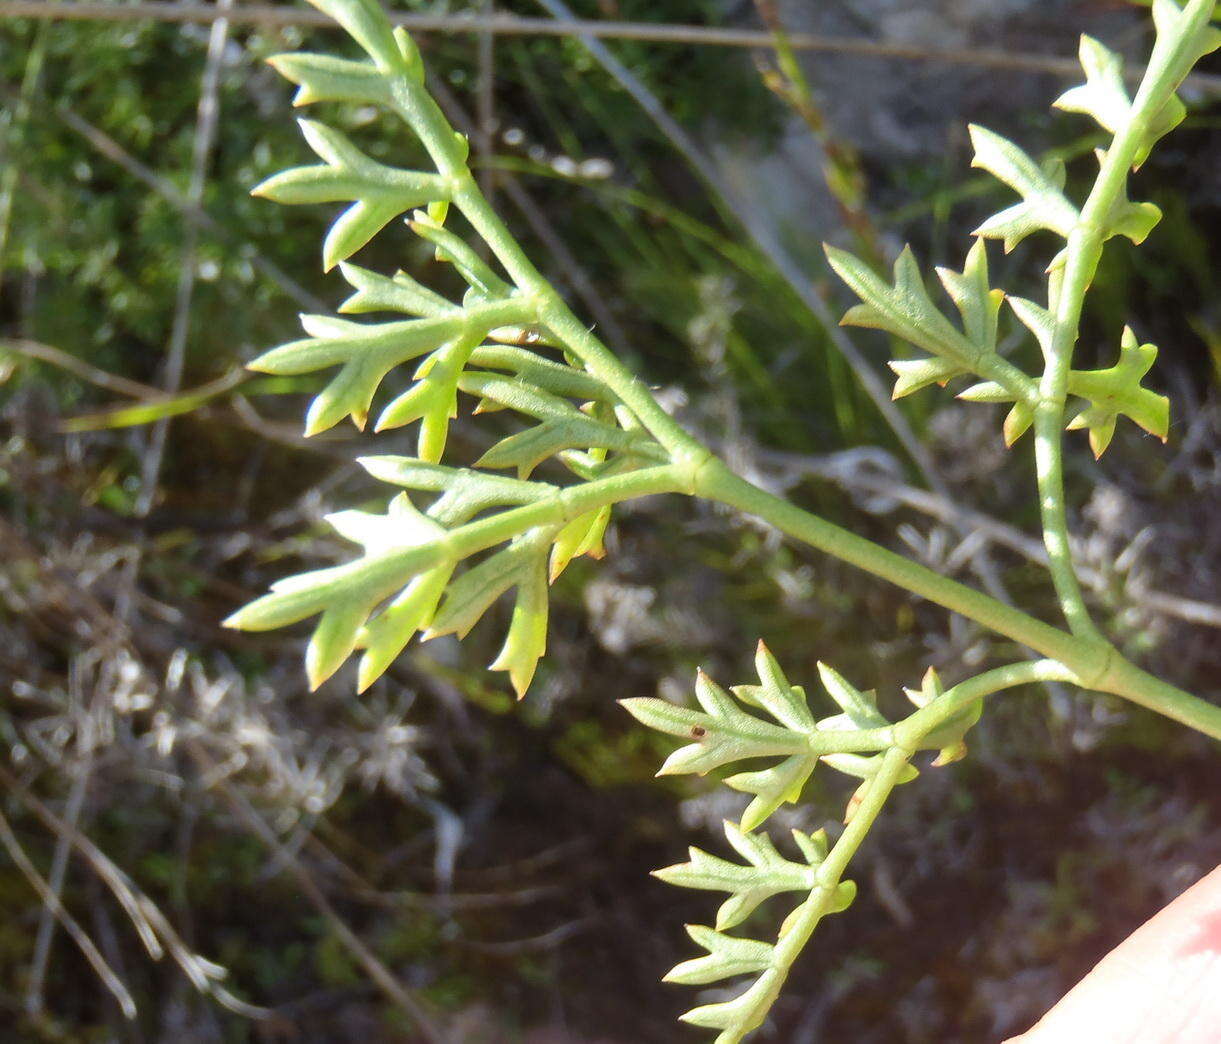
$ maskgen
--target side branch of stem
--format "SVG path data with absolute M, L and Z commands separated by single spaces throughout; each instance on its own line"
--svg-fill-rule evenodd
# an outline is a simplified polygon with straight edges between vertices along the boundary
M 1043 680 L 1068 680 L 1085 688 L 1116 695 L 1176 720 L 1221 741 L 1221 708 L 1159 680 L 1129 663 L 1113 646 L 1103 640 L 1065 632 L 810 513 L 734 475 L 721 461 L 712 459 L 701 469 L 697 495 L 758 517 L 793 538 L 970 619 L 1042 655 L 1055 663 L 1021 665 L 1051 672 Z M 1066 677 L 1056 677 L 1056 668 L 1065 672 Z
M 1071 557 L 1065 502 L 1062 455 L 1064 416 L 1073 352 L 1078 339 L 1084 299 L 1096 273 L 1113 211 L 1125 199 L 1128 175 L 1148 137 L 1151 126 L 1178 87 L 1189 66 L 1183 54 L 1207 24 L 1215 5 L 1214 0 L 1190 0 L 1172 32 L 1160 35 L 1128 115 L 1102 157 L 1099 173 L 1058 263 L 1063 267 L 1052 275 L 1053 287 L 1058 279 L 1059 287 L 1048 302 L 1055 314 L 1055 326 L 1040 386 L 1040 401 L 1035 418 L 1035 455 L 1042 522 L 1052 578 L 1066 619 L 1074 634 L 1099 640 L 1100 635 L 1088 612 Z
M 416 131 L 441 173 L 456 178 L 453 202 L 481 236 L 519 289 L 536 300 L 540 320 L 594 375 L 605 382 L 671 457 L 672 464 L 619 478 L 608 485 L 588 484 L 575 496 L 590 507 L 655 492 L 680 492 L 719 502 L 758 517 L 800 541 L 962 615 L 1057 662 L 1081 685 L 1119 695 L 1221 739 L 1221 710 L 1156 679 L 1128 663 L 1098 634 L 1087 614 L 1069 553 L 1060 443 L 1068 374 L 1084 294 L 1093 278 L 1101 248 L 1101 230 L 1126 184 L 1126 175 L 1149 123 L 1177 84 L 1173 77 L 1180 47 L 1168 47 L 1155 54 L 1132 109 L 1129 124 L 1116 135 L 1069 246 L 1065 278 L 1057 304 L 1056 346 L 1040 387 L 1036 423 L 1041 502 L 1052 575 L 1073 633 L 1067 633 L 811 514 L 743 480 L 663 410 L 646 386 L 576 317 L 525 254 L 465 168 L 465 155 L 448 121 L 422 85 L 400 80 L 395 85 L 395 107 Z M 522 507 L 465 528 L 465 541 L 487 547 L 516 527 L 553 521 L 559 503 Z M 1209 15 L 1211 0 L 1190 0 L 1190 25 Z

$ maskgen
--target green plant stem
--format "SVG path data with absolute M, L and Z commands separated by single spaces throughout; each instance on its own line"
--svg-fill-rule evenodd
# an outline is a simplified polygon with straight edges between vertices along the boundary
M 961 614 L 1064 665 L 1084 686 L 1116 694 L 1221 739 L 1221 710 L 1130 665 L 1090 625 L 1074 636 L 802 510 L 738 477 L 663 410 L 646 386 L 576 317 L 532 263 L 481 192 L 467 166 L 465 147 L 423 85 L 402 76 L 392 81 L 395 109 L 414 129 L 442 175 L 451 181 L 451 200 L 488 245 L 519 290 L 535 298 L 539 319 L 593 374 L 607 384 L 647 430 L 671 455 L 673 464 L 573 488 L 562 497 L 508 511 L 462 528 L 452 535 L 473 552 L 520 533 L 528 526 L 550 524 L 581 505 L 587 510 L 652 492 L 684 492 L 729 505 L 758 517 L 798 540 Z M 1082 297 L 1097 264 L 1092 238 L 1118 196 L 1150 116 L 1163 104 L 1183 64 L 1179 50 L 1169 46 L 1157 53 L 1134 104 L 1132 118 L 1108 150 L 1100 176 L 1082 215 L 1083 230 L 1069 244 L 1072 281 L 1067 276 L 1061 298 L 1065 321 L 1058 335 L 1066 346 L 1063 377 L 1047 378 L 1035 423 L 1055 432 L 1041 455 L 1040 481 L 1045 484 L 1043 507 L 1053 578 L 1065 604 L 1083 603 L 1068 553 L 1059 440 L 1071 347 L 1075 341 Z M 1192 0 L 1193 26 L 1212 9 L 1208 0 Z M 1075 308 L 1065 303 L 1076 296 Z
M 956 685 L 928 705 L 894 726 L 894 741 L 908 749 L 975 700 L 1018 685 L 1054 681 L 1082 684 L 1081 679 L 1064 665 L 1052 659 L 1014 664 L 989 671 Z M 1091 688 L 1119 696 L 1187 725 L 1215 739 L 1221 740 L 1221 708 L 1197 699 L 1159 680 L 1117 656 L 1109 666 L 1103 679 Z
M 663 410 L 646 387 L 575 316 L 531 262 L 481 192 L 467 168 L 465 154 L 449 122 L 423 86 L 405 77 L 393 80 L 394 107 L 418 135 L 441 175 L 451 180 L 451 200 L 483 238 L 519 289 L 538 298 L 540 319 L 592 373 L 612 389 L 645 427 L 690 473 L 688 492 L 730 505 L 763 518 L 791 536 L 963 614 L 1046 655 L 1065 663 L 1069 656 L 1083 678 L 1102 674 L 1110 647 L 1098 640 L 1096 647 L 1081 644 L 1060 631 L 804 511 L 738 478 Z M 535 509 L 528 506 L 496 517 L 504 520 Z
M 1007 605 L 812 514 L 736 476 L 721 462 L 713 459 L 702 468 L 697 481 L 697 494 L 759 517 L 795 539 L 967 617 L 1050 658 L 1071 666 L 1081 678 L 1093 680 L 1102 676 L 1111 652 L 1109 645 L 1079 639 Z
M 446 542 L 447 550 L 458 558 L 464 558 L 536 527 L 562 524 L 607 505 L 654 494 L 682 491 L 683 471 L 673 465 L 659 465 L 605 478 L 557 489 L 556 493 L 534 503 L 506 510 L 460 527 L 450 532 Z
M 829 893 L 833 891 L 859 847 L 873 825 L 911 756 L 910 752 L 893 746 L 885 752 L 881 765 L 869 784 L 849 823 L 818 869 L 819 886 Z
M 708 453 L 663 411 L 645 385 L 619 362 L 612 352 L 580 322 L 546 278 L 538 271 L 490 204 L 467 167 L 465 152 L 445 115 L 423 86 L 403 77 L 391 81 L 395 109 L 418 135 L 441 175 L 450 181 L 451 201 L 484 240 L 519 289 L 536 299 L 540 321 L 572 351 L 593 375 L 608 384 L 655 439 L 671 453 L 680 456 Z
M 539 290 L 546 289 L 551 298 L 543 312 L 544 323 L 586 366 L 593 374 L 610 386 L 653 437 L 670 452 L 676 463 L 692 470 L 711 456 L 711 452 L 685 430 L 663 410 L 642 380 L 629 372 L 602 343 L 569 309 L 544 280 Z
M 872 827 L 910 758 L 912 753 L 892 746 L 883 756 L 882 764 L 871 780 L 849 823 L 818 869 L 818 883 L 806 899 L 786 920 L 773 951 L 771 964 L 760 978 L 769 978 L 768 993 L 773 995 L 781 989 L 793 965 L 821 920 L 829 912 L 838 885 L 849 863 Z
M 712 458 L 701 467 L 696 479 L 695 494 L 739 509 L 766 521 L 793 538 L 973 620 L 1057 662 L 1072 675 L 1072 680 L 1081 686 L 1122 697 L 1189 726 L 1221 741 L 1221 709 L 1158 679 L 1127 662 L 1113 646 L 1103 640 L 1073 635 L 1050 625 L 807 512 L 733 474 L 721 461 Z
M 1077 342 L 1084 299 L 1096 273 L 1114 208 L 1125 198 L 1128 172 L 1133 166 L 1154 122 L 1188 71 L 1191 59 L 1184 54 L 1211 16 L 1216 0 L 1190 0 L 1176 34 L 1160 36 L 1124 126 L 1120 128 L 1103 156 L 1098 176 L 1069 238 L 1062 260 L 1063 270 L 1057 294 L 1048 303 L 1053 308 L 1055 325 L 1039 389 L 1041 398 L 1035 412 L 1035 455 L 1042 522 L 1051 575 L 1067 622 L 1075 634 L 1096 639 L 1101 637 L 1087 610 L 1071 556 L 1064 491 L 1062 448 L 1064 417 L 1073 352 Z
M 920 741 L 963 710 L 976 700 L 1019 685 L 1050 681 L 1079 682 L 1075 675 L 1061 664 L 1053 660 L 1037 660 L 1008 665 L 991 670 L 967 680 L 951 688 L 927 705 L 893 726 L 893 742 L 903 749 L 914 752 L 920 745 Z
M 772 962 L 760 979 L 768 979 L 765 996 L 774 996 L 782 988 L 793 965 L 822 919 L 830 910 L 838 887 L 848 866 L 876 821 L 908 762 L 919 748 L 921 739 L 977 699 L 1004 689 L 1034 681 L 1072 680 L 1072 674 L 1053 661 L 1045 660 L 1011 665 L 995 669 L 955 686 L 932 703 L 891 728 L 892 742 L 883 755 L 880 768 L 870 780 L 845 829 L 817 870 L 817 884 L 803 903 L 786 919 L 772 954 Z
M 783 986 L 793 965 L 821 920 L 829 912 L 837 888 L 849 864 L 877 819 L 907 764 L 920 747 L 923 739 L 978 699 L 1024 684 L 1051 681 L 1078 682 L 1074 673 L 1052 659 L 1006 665 L 989 671 L 956 685 L 931 703 L 891 728 L 892 744 L 885 750 L 879 770 L 870 780 L 845 829 L 817 871 L 818 883 L 806 899 L 786 920 L 773 951 L 771 964 L 761 977 L 768 979 L 765 996 L 775 996 Z
M 1167 683 L 1143 670 L 1116 654 L 1112 659 L 1104 678 L 1095 688 L 1117 696 L 1186 725 L 1221 742 L 1221 707 L 1206 702 Z

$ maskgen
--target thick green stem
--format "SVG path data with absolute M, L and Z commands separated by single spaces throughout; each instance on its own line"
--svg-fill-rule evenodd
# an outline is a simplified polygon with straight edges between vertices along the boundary
M 893 727 L 893 742 L 909 750 L 917 749 L 920 741 L 976 700 L 1016 686 L 1032 683 L 1054 681 L 1082 684 L 1081 679 L 1063 664 L 1051 659 L 1013 664 L 991 670 L 962 682 Z M 1095 689 L 1119 696 L 1171 718 L 1217 740 L 1221 740 L 1221 708 L 1201 701 L 1159 680 L 1116 656 Z
M 1118 696 L 1190 727 L 1216 740 L 1221 741 L 1221 707 L 1206 702 L 1155 677 L 1116 654 L 1113 658 L 1102 681 L 1095 686 L 1099 690 Z
M 1013 664 L 994 669 L 969 679 L 951 688 L 933 701 L 893 727 L 894 743 L 910 752 L 919 748 L 923 739 L 977 700 L 1004 690 L 1028 683 L 1056 681 L 1078 683 L 1079 679 L 1063 665 L 1052 660 L 1040 660 Z
M 1110 644 L 1084 636 L 1071 635 L 816 516 L 739 478 L 717 459 L 706 461 L 696 475 L 695 494 L 728 505 L 768 522 L 791 537 L 975 621 L 1059 663 L 1071 676 L 1071 680 L 1083 687 L 1120 696 L 1221 740 L 1221 709 L 1160 680 L 1132 665 Z
M 1105 218 L 1124 187 L 1127 172 L 1147 126 L 1186 70 L 1181 42 L 1159 43 L 1127 126 L 1116 136 L 1082 215 L 1082 228 L 1071 237 L 1057 316 L 1057 363 L 1048 366 L 1035 413 L 1043 515 L 1053 578 L 1075 634 L 1069 634 L 815 516 L 739 478 L 661 408 L 647 387 L 575 316 L 528 258 L 477 186 L 466 165 L 465 148 L 424 87 L 406 78 L 393 83 L 395 108 L 419 135 L 441 175 L 450 180 L 452 201 L 488 245 L 519 290 L 533 298 L 539 320 L 594 375 L 607 384 L 653 437 L 672 455 L 672 465 L 572 489 L 564 498 L 515 509 L 463 528 L 462 544 L 487 547 L 529 526 L 546 524 L 583 505 L 587 509 L 654 492 L 683 492 L 726 504 L 765 520 L 796 539 L 961 614 L 1063 665 L 1084 686 L 1112 692 L 1221 739 L 1221 711 L 1133 667 L 1099 636 L 1086 615 L 1068 550 L 1059 446 L 1068 371 L 1080 316 L 1080 302 L 1096 268 Z M 1193 27 L 1212 10 L 1208 0 L 1191 0 Z
M 772 979 L 771 988 L 777 992 L 782 987 L 793 965 L 821 920 L 831 908 L 837 887 L 848 865 L 872 827 L 912 754 L 893 746 L 883 756 L 882 766 L 872 778 L 849 823 L 819 868 L 817 885 L 802 904 L 786 920 L 773 952 L 771 966 L 762 974 Z
M 1045 370 L 1039 386 L 1040 400 L 1035 413 L 1035 454 L 1042 521 L 1051 575 L 1067 621 L 1075 634 L 1097 639 L 1100 635 L 1089 615 L 1071 557 L 1063 481 L 1062 434 L 1073 351 L 1077 342 L 1084 299 L 1096 273 L 1116 206 L 1126 199 L 1127 178 L 1149 136 L 1150 129 L 1189 69 L 1193 55 L 1186 54 L 1211 16 L 1216 0 L 1190 0 L 1174 34 L 1161 34 L 1126 120 L 1102 158 L 1100 172 L 1059 261 L 1063 270 L 1052 273 L 1053 285 L 1059 285 L 1048 305 L 1054 310 L 1055 327 L 1048 350 Z
M 739 478 L 717 459 L 707 462 L 697 475 L 696 494 L 732 506 L 760 518 L 796 539 L 973 620 L 1036 651 L 1070 666 L 1083 679 L 1101 678 L 1112 652 L 1108 645 L 1077 638 L 994 599 L 808 512 Z

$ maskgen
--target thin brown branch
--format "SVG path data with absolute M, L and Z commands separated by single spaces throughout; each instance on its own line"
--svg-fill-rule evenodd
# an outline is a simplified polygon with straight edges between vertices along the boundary
M 773 41 L 769 31 L 663 23 L 581 19 L 560 23 L 550 19 L 501 14 L 486 16 L 391 12 L 390 21 L 418 33 L 489 34 L 508 36 L 585 36 L 656 43 L 734 48 L 771 48 Z M 789 41 L 794 50 L 896 60 L 973 66 L 1073 78 L 1081 75 L 1077 59 L 990 48 L 931 48 L 802 32 L 791 34 Z M 178 3 L 156 0 L 119 5 L 95 0 L 58 3 L 53 0 L 0 0 L 0 16 L 60 20 L 123 21 L 147 19 L 183 23 L 207 23 L 218 17 L 209 5 L 191 2 Z M 230 22 L 272 27 L 335 27 L 329 16 L 293 6 L 243 5 L 230 16 Z M 1221 92 L 1221 76 L 1195 73 L 1186 81 L 1196 89 Z
M 63 905 L 57 892 L 42 877 L 24 852 L 7 818 L 0 811 L 0 841 L 19 870 L 42 900 L 45 909 L 49 911 L 73 940 L 102 982 L 115 998 L 126 1018 L 134 1019 L 137 1013 L 135 1003 L 126 987 L 113 971 L 89 936 Z
M 9 769 L 0 763 L 0 783 L 63 842 L 76 850 L 111 892 L 127 914 L 147 951 L 157 961 L 168 952 L 195 988 L 230 1010 L 251 1018 L 261 1018 L 267 1014 L 267 1010 L 242 1001 L 219 984 L 226 971 L 192 952 L 154 902 L 136 887 L 128 875 L 109 859 L 75 824 L 57 815 L 28 789 Z
M 0 352 L 6 351 L 53 366 L 96 386 L 118 394 L 140 399 L 152 398 L 159 394 L 159 389 L 101 369 L 83 361 L 69 352 L 41 342 L 24 338 L 12 339 L 0 339 Z
M 275 833 L 244 795 L 221 779 L 217 785 L 230 807 L 253 835 L 258 838 L 296 882 L 305 898 L 326 921 L 336 937 L 390 1000 L 401 1008 L 413 1021 L 422 1038 L 431 1044 L 442 1044 L 444 1039 L 419 1000 L 405 988 L 385 965 L 338 914 L 312 876 L 294 854 L 287 852 Z M 216 777 L 217 765 L 200 744 L 192 742 L 187 744 L 188 752 L 206 776 Z

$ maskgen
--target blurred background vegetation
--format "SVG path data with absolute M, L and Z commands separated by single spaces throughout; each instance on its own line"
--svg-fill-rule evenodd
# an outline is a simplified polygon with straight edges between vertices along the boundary
M 298 430 L 311 379 L 244 378 L 241 361 L 297 335 L 296 312 L 332 308 L 342 289 L 317 263 L 328 208 L 280 208 L 246 196 L 253 183 L 304 156 L 284 85 L 261 61 L 279 50 L 344 48 L 340 33 L 306 27 L 19 18 L 0 8 L 0 904 L 0 1036 L 25 1041 L 671 1042 L 686 998 L 657 980 L 687 950 L 680 924 L 708 918 L 711 897 L 678 894 L 646 873 L 680 859 L 688 841 L 718 851 L 719 821 L 745 803 L 713 785 L 651 781 L 665 748 L 620 712 L 615 698 L 659 693 L 683 701 L 698 663 L 725 683 L 745 680 L 760 635 L 799 683 L 821 658 L 889 701 L 931 663 L 953 680 L 1001 652 L 972 626 L 716 511 L 651 500 L 619 513 L 607 560 L 573 567 L 559 585 L 548 659 L 523 705 L 486 673 L 491 637 L 414 648 L 363 698 L 346 673 L 307 694 L 298 636 L 225 633 L 217 622 L 281 574 L 340 556 L 321 515 L 372 495 L 353 459 L 371 444 L 351 431 L 303 443 Z M 619 77 L 578 37 L 431 32 L 418 37 L 451 120 L 473 132 L 481 175 L 530 253 L 685 419 L 753 477 L 936 567 L 1055 616 L 1041 572 L 1028 453 L 1003 450 L 998 415 L 926 392 L 886 416 L 859 377 L 880 374 L 891 344 L 829 324 L 842 307 L 818 244 L 831 239 L 886 263 L 909 240 L 926 263 L 960 265 L 968 232 L 1002 197 L 970 169 L 965 123 L 980 119 L 1038 152 L 1066 156 L 1080 190 L 1096 143 L 1083 120 L 1048 113 L 1081 29 L 1138 59 L 1149 41 L 1144 12 L 1116 0 L 816 4 L 710 0 L 572 0 L 577 17 L 778 31 L 777 48 L 608 39 Z M 1021 1030 L 1131 927 L 1221 859 L 1221 790 L 1210 744 L 1127 706 L 1055 690 L 999 699 L 974 733 L 970 758 L 904 789 L 861 854 L 857 906 L 821 928 L 760 1040 L 987 1041 Z M 1111 246 L 1086 318 L 1082 356 L 1109 364 L 1124 321 L 1163 347 L 1155 378 L 1175 404 L 1168 447 L 1128 429 L 1099 464 L 1074 436 L 1069 464 L 1079 558 L 1107 631 L 1154 671 L 1206 697 L 1221 694 L 1221 515 L 1218 65 L 1188 89 L 1193 114 L 1138 176 L 1167 218 L 1144 247 Z M 373 110 L 334 114 L 377 157 L 402 157 L 416 147 Z M 407 233 L 379 237 L 361 263 L 445 278 Z M 1029 248 L 994 263 L 1008 290 L 1034 293 L 1044 256 Z M 784 825 L 818 828 L 843 805 L 817 781 Z M 408 0 L 408 13 L 488 13 L 491 3 Z M 789 50 L 784 32 L 834 38 L 822 50 Z M 546 14 L 530 0 L 496 0 L 497 13 Z M 55 918 L 56 907 L 90 943 L 78 946 Z M 832 44 L 866 40 L 900 57 Z M 393 435 L 378 451 L 409 452 Z

